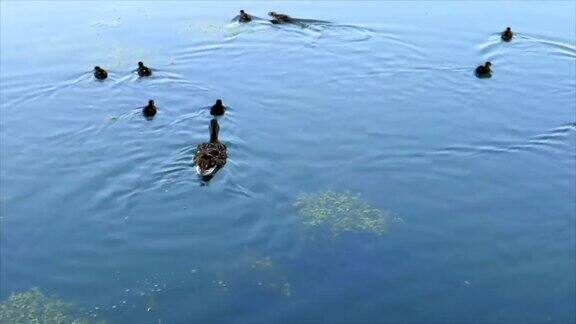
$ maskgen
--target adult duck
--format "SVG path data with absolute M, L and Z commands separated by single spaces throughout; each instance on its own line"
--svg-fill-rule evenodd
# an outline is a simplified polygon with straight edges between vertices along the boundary
M 227 147 L 218 140 L 219 126 L 216 119 L 212 119 L 210 123 L 210 141 L 206 143 L 202 143 L 197 146 L 194 161 L 196 165 L 196 172 L 205 179 L 209 179 L 221 168 L 225 165 L 227 157 Z
M 99 80 L 103 80 L 107 78 L 108 74 L 107 71 L 106 71 L 98 66 L 95 66 L 93 72 L 95 78 Z
M 138 67 L 137 72 L 140 77 L 147 77 L 151 75 L 152 74 L 152 70 L 144 65 L 143 62 L 138 62 Z
M 475 71 L 476 76 L 480 78 L 486 78 L 491 76 L 491 71 L 492 73 L 491 66 L 491 62 L 487 62 L 483 65 L 481 65 L 476 68 Z
M 503 41 L 509 42 L 513 38 L 513 34 L 510 27 L 507 27 L 506 30 L 501 33 L 501 37 Z

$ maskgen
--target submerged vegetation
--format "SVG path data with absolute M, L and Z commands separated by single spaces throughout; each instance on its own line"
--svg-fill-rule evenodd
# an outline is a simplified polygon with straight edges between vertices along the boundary
M 287 298 L 291 298 L 293 294 L 292 286 L 286 274 L 283 270 L 271 256 L 265 255 L 256 250 L 245 248 L 242 254 L 242 265 L 240 269 L 241 276 L 249 281 L 251 285 L 255 286 L 259 290 L 270 294 Z
M 76 316 L 74 307 L 70 303 L 66 303 L 54 297 L 47 297 L 37 288 L 33 288 L 25 292 L 12 294 L 8 299 L 0 303 L 0 323 L 25 324 L 35 323 L 52 324 L 56 324 L 73 323 L 77 324 L 90 323 L 89 319 Z
M 347 232 L 368 233 L 372 233 L 380 235 L 386 233 L 388 223 L 391 217 L 390 213 L 384 210 L 379 209 L 360 199 L 357 195 L 352 195 L 347 192 L 341 192 L 325 191 L 315 194 L 304 194 L 299 196 L 294 205 L 299 208 L 300 212 L 303 217 L 302 224 L 307 228 L 325 228 L 331 231 L 335 235 Z

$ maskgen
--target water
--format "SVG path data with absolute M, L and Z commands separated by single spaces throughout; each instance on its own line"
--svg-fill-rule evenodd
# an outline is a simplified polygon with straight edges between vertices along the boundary
M 38 286 L 43 292 L 75 303 L 87 315 L 113 323 L 268 322 L 499 323 L 566 323 L 575 321 L 576 179 L 576 11 L 574 2 L 425 2 L 255 3 L 149 2 L 1 2 L 1 117 L 0 124 L 1 298 Z M 365 202 L 396 215 L 385 236 L 363 233 L 334 236 L 318 231 L 311 238 L 293 204 L 299 195 L 328 191 L 357 193 Z M 228 146 L 229 159 L 225 167 L 207 185 L 197 178 L 191 162 L 196 144 L 208 139 L 209 107 L 219 97 L 230 109 L 220 121 L 221 138 Z M 259 21 L 245 26 L 229 22 L 240 8 L 261 17 L 271 10 L 332 23 L 311 22 L 304 26 L 278 26 Z M 472 76 L 475 66 L 489 60 L 493 62 L 493 78 L 480 80 Z M 156 70 L 152 78 L 140 81 L 132 71 L 140 59 Z M 151 122 L 142 117 L 138 108 L 154 98 L 160 111 Z M 95 64 L 110 70 L 106 82 L 94 81 L 89 71 Z M 511 43 L 500 43 L 498 32 L 510 25 L 517 34 Z

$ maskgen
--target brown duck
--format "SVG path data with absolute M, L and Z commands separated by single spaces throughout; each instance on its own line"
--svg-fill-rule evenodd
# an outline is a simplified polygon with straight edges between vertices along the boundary
M 510 27 L 507 27 L 506 30 L 501 33 L 501 37 L 503 41 L 510 42 L 513 37 L 513 32 L 512 32 Z
M 481 65 L 476 68 L 475 71 L 476 76 L 480 78 L 486 78 L 491 76 L 491 71 L 492 73 L 491 66 L 491 62 L 487 62 L 483 65 Z
M 218 140 L 219 125 L 216 119 L 212 119 L 210 123 L 210 141 L 205 143 L 200 143 L 197 147 L 194 159 L 196 166 L 196 172 L 201 176 L 205 178 L 213 176 L 216 172 L 226 164 L 227 154 L 227 147 Z
M 152 72 L 152 70 L 148 67 L 143 64 L 143 62 L 138 62 L 138 65 L 137 72 L 140 77 L 146 77 L 151 76 Z
M 269 12 L 268 15 L 274 19 L 270 20 L 271 23 L 276 24 L 287 23 L 292 21 L 292 19 L 290 16 L 283 14 L 279 14 L 273 11 L 271 12 Z
M 103 69 L 98 66 L 95 66 L 93 72 L 94 76 L 96 79 L 103 80 L 107 78 L 108 76 L 108 75 L 107 71 Z
M 238 21 L 242 23 L 246 23 L 252 21 L 252 17 L 243 10 L 240 10 L 238 18 Z

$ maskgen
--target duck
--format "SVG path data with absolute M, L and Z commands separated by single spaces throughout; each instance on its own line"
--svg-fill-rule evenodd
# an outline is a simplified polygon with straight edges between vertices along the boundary
M 143 107 L 142 112 L 145 117 L 150 118 L 154 116 L 157 112 L 157 108 L 155 105 L 154 100 L 149 100 L 147 105 Z
M 213 116 L 220 116 L 224 115 L 225 111 L 225 107 L 223 105 L 221 100 L 219 98 L 213 106 L 211 106 L 210 113 Z
M 273 11 L 272 11 L 267 14 L 273 18 L 273 19 L 269 21 L 274 24 L 277 24 L 291 22 L 292 20 L 293 19 L 289 16 L 284 14 L 279 14 Z
M 138 67 L 137 72 L 140 77 L 147 77 L 151 75 L 152 73 L 151 69 L 147 67 L 142 63 L 144 62 L 138 62 Z
M 94 69 L 93 74 L 94 72 L 94 77 L 99 80 L 103 80 L 107 78 L 108 74 L 106 70 L 103 69 L 98 66 L 95 66 Z
M 491 62 L 488 61 L 483 65 L 478 66 L 475 70 L 476 75 L 481 78 L 483 78 L 490 77 L 491 75 L 492 70 L 491 69 Z
M 242 23 L 246 23 L 252 21 L 252 17 L 243 10 L 240 10 L 239 15 L 238 21 Z
M 197 146 L 196 152 L 194 157 L 194 161 L 197 174 L 206 180 L 210 179 L 216 172 L 226 164 L 227 154 L 227 148 L 225 144 L 221 143 L 218 139 L 219 125 L 216 119 L 212 119 L 209 126 L 210 134 L 210 142 L 202 143 Z
M 508 42 L 512 40 L 513 34 L 510 27 L 507 27 L 506 30 L 501 33 L 501 36 L 502 40 Z

